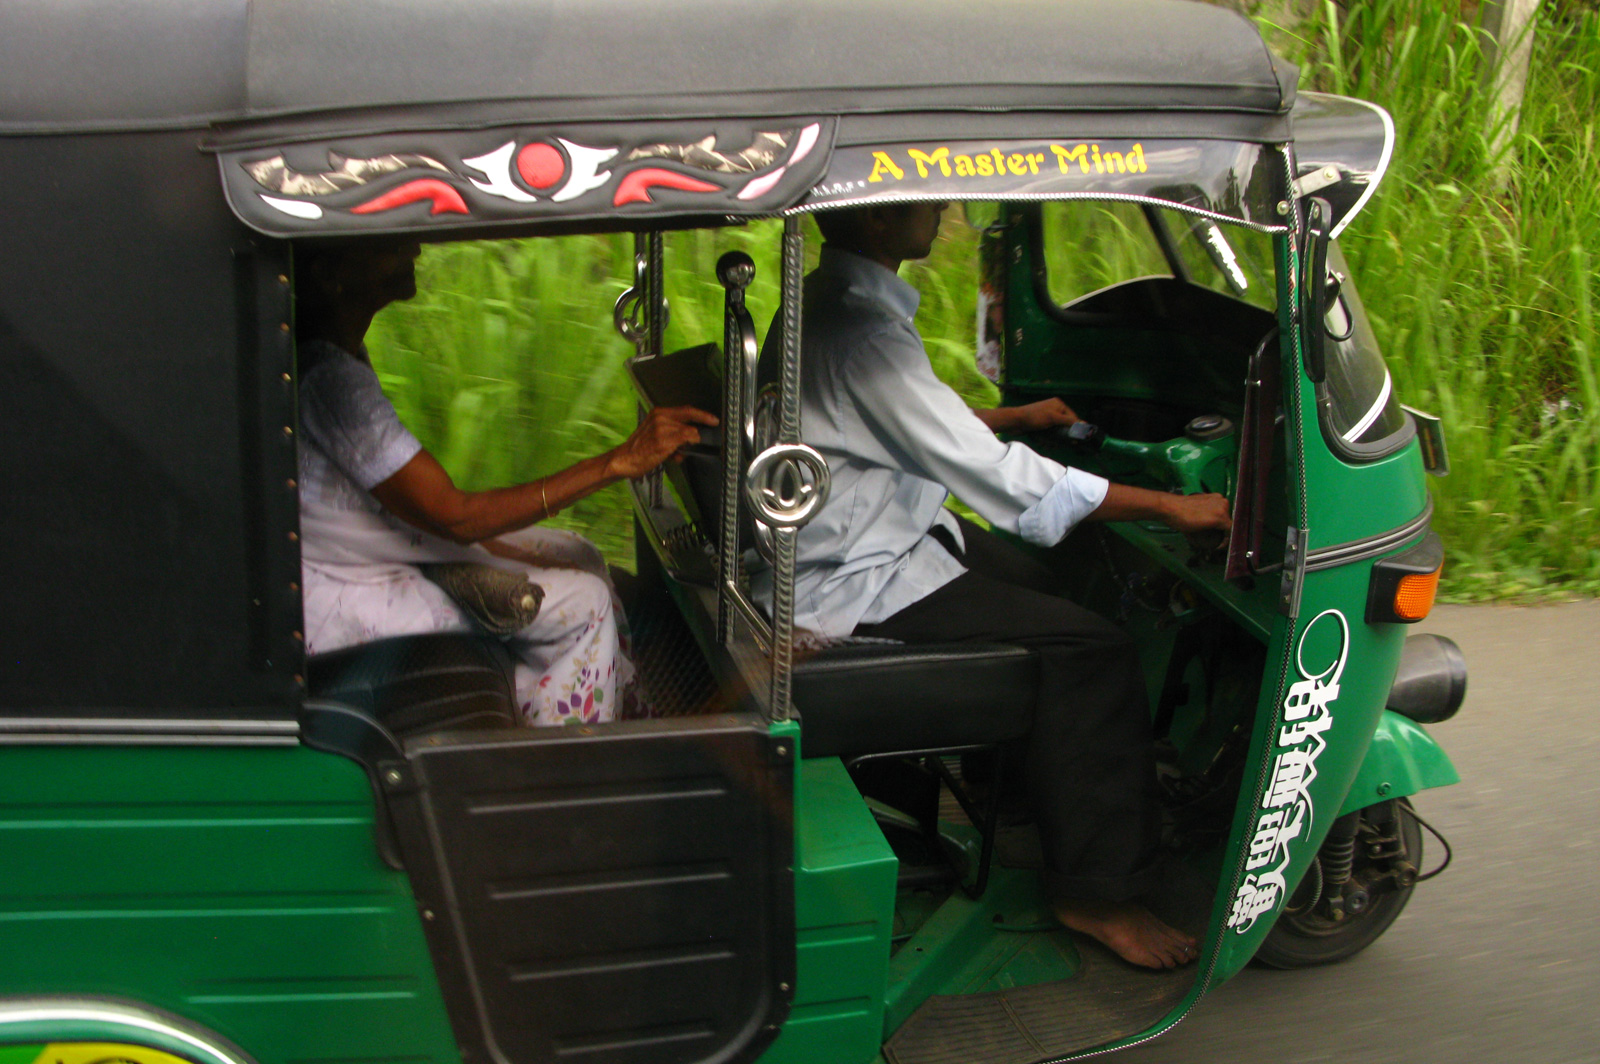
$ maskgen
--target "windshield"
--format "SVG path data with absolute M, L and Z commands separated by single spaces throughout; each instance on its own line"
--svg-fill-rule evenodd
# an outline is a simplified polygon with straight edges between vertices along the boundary
M 1319 412 L 1325 434 L 1336 451 L 1352 458 L 1371 458 L 1386 454 L 1409 438 L 1408 422 L 1394 393 L 1391 374 L 1384 362 L 1348 266 L 1336 242 L 1329 246 L 1328 268 L 1342 278 L 1338 298 L 1333 301 L 1324 320 L 1327 345 L 1327 379 L 1319 389 Z
M 1181 275 L 1187 281 L 1269 310 L 1275 307 L 1272 235 L 1238 226 L 1220 226 L 1212 220 L 1169 209 L 1123 202 L 1064 202 L 1044 203 L 1041 220 L 1049 298 L 1060 306 L 1113 284 L 1140 277 Z

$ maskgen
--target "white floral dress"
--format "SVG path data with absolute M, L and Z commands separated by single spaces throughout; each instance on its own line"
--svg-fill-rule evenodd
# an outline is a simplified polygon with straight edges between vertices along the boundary
M 391 477 L 423 448 L 398 419 L 363 351 L 358 357 L 322 340 L 302 343 L 300 474 L 304 615 L 307 652 L 315 655 L 390 636 L 473 630 L 472 623 L 447 595 L 412 566 L 417 562 L 469 560 L 524 572 L 546 592 L 537 619 L 505 642 L 516 657 L 515 693 L 522 721 L 538 725 L 609 721 L 618 715 L 618 694 L 629 687 L 633 669 L 620 649 L 619 610 L 599 550 L 576 533 L 536 527 L 499 538 L 551 562 L 547 568 L 523 565 L 495 557 L 476 547 L 464 548 L 410 527 L 385 512 L 369 490 Z

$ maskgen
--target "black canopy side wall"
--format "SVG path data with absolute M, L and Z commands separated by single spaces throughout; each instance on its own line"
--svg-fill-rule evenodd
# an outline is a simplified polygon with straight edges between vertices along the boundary
M 223 199 L 213 158 L 196 150 L 199 131 L 62 137 L 0 137 L 6 219 L 0 252 L 0 533 L 6 559 L 0 585 L 0 718 L 52 717 L 288 719 L 299 702 L 300 622 L 292 356 L 286 250 L 236 224 Z

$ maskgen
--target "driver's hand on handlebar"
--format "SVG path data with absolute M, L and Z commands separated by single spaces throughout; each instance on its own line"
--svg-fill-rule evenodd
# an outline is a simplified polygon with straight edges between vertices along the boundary
M 1176 531 L 1190 533 L 1211 530 L 1229 531 L 1232 527 L 1228 499 L 1222 494 L 1208 493 L 1204 494 L 1168 496 L 1163 522 Z
M 1078 416 L 1062 399 L 1054 397 L 1011 408 L 1015 422 L 1012 431 L 1025 432 L 1043 431 L 1052 428 L 1069 426 L 1080 420 Z
M 608 471 L 618 477 L 630 479 L 645 475 L 676 455 L 685 447 L 700 442 L 700 426 L 713 427 L 719 423 L 716 416 L 693 407 L 659 407 L 651 410 L 631 435 L 609 455 Z

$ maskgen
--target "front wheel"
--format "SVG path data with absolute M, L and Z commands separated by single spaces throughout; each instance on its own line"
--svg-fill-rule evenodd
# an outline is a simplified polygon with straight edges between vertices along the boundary
M 1422 831 L 1408 801 L 1401 799 L 1376 804 L 1360 811 L 1353 838 L 1337 824 L 1256 953 L 1256 961 L 1285 970 L 1339 962 L 1361 951 L 1385 932 L 1403 910 L 1414 888 L 1422 858 Z

